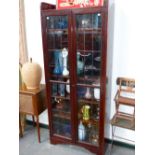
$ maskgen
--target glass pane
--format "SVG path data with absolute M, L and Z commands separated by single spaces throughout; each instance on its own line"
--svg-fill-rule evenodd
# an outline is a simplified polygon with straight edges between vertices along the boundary
M 52 83 L 51 88 L 51 94 L 52 112 L 53 123 L 52 124 L 53 134 L 58 134 L 62 136 L 72 137 L 71 136 L 71 114 L 70 109 L 71 111 L 70 97 L 69 90 L 70 92 L 69 84 L 63 83 L 58 83 L 54 82 L 56 83 Z
M 100 77 L 101 69 L 100 71 L 101 63 L 101 54 L 102 49 L 101 42 L 102 38 L 101 23 L 101 14 L 99 13 L 94 13 L 96 14 L 92 14 L 78 15 L 76 17 L 76 48 L 77 78 L 77 83 L 76 90 L 77 94 L 78 114 L 78 139 L 80 142 L 89 143 L 94 145 L 98 145 L 99 139 L 99 133 L 98 135 L 99 130 L 100 104 Z
M 47 19 L 47 38 L 48 42 L 47 44 L 49 55 L 49 66 L 51 71 L 51 75 L 56 76 L 69 76 L 69 62 L 68 57 L 69 53 L 68 48 L 68 17 L 63 15 L 64 16 L 49 16 L 45 19 Z
M 55 15 L 56 16 L 48 16 L 47 19 L 47 38 L 48 42 L 47 44 L 49 56 L 48 58 L 49 64 L 50 73 L 49 78 L 51 87 L 50 89 L 51 95 L 52 115 L 52 133 L 58 136 L 58 135 L 71 138 L 71 117 L 70 90 L 70 83 L 69 70 L 70 70 L 69 66 L 69 62 L 68 55 L 69 57 L 68 42 L 68 17 L 64 15 L 63 16 L 59 16 Z
M 99 141 L 98 136 L 99 124 L 99 109 L 100 99 L 99 88 L 98 90 L 94 90 L 97 88 L 87 87 L 77 86 L 78 108 L 78 140 L 81 142 L 92 143 L 90 144 L 98 145 L 98 139 Z
M 77 15 L 76 18 L 76 27 L 79 28 L 85 28 L 89 29 L 90 28 L 95 28 L 93 29 L 97 28 L 101 28 L 101 14 L 99 13 L 94 13 L 96 14 L 91 14 Z
M 78 83 L 82 83 L 82 79 L 85 81 L 83 82 L 88 82 L 88 81 L 92 82 L 100 77 L 100 65 L 101 65 L 100 61 L 102 48 L 101 43 L 102 38 L 101 23 L 101 17 L 100 13 L 94 13 L 96 14 L 77 15 L 76 18 L 76 42 L 77 62 L 77 69 L 78 79 Z

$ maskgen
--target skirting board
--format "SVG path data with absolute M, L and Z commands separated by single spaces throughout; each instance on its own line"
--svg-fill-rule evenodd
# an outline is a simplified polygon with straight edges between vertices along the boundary
M 135 145 L 130 144 L 118 141 L 114 140 L 113 143 L 115 145 L 124 147 L 128 148 L 135 149 Z M 49 129 L 49 126 L 45 124 L 39 123 L 39 126 L 43 128 Z M 112 140 L 107 138 L 105 138 L 106 143 L 111 144 L 112 142 Z M 33 125 L 33 122 L 29 120 L 26 120 L 26 123 L 30 125 Z M 34 123 L 35 125 L 37 124 L 35 123 Z

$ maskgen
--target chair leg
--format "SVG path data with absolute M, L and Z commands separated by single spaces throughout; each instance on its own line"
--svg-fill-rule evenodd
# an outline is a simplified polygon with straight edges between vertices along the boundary
M 36 121 L 38 134 L 38 142 L 40 143 L 41 142 L 40 139 L 40 133 L 39 120 L 39 116 L 37 114 L 36 118 L 37 120 Z

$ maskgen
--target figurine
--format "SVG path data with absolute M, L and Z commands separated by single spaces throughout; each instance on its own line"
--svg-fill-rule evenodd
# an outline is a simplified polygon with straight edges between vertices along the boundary
M 63 71 L 62 72 L 63 76 L 68 76 L 69 75 L 69 71 L 67 69 L 67 60 L 68 52 L 66 48 L 63 48 L 62 50 L 63 64 Z

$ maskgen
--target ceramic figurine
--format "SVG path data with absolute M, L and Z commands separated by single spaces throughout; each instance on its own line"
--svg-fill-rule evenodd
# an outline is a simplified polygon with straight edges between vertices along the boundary
M 63 48 L 62 50 L 63 64 L 63 71 L 62 72 L 63 76 L 68 76 L 69 75 L 69 71 L 67 69 L 67 62 L 68 52 L 66 48 Z

